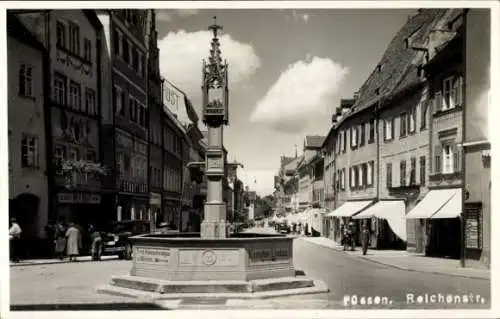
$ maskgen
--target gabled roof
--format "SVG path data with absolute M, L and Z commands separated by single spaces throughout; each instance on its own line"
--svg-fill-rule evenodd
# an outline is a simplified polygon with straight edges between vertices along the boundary
M 325 139 L 325 136 L 313 135 L 309 135 L 305 137 L 305 148 L 321 148 L 322 145 Z
M 419 78 L 417 72 L 413 72 L 413 65 L 419 53 L 418 51 L 406 46 L 406 41 L 410 40 L 410 44 L 422 42 L 429 34 L 431 28 L 437 20 L 441 18 L 447 11 L 446 9 L 420 9 L 417 14 L 409 18 L 406 23 L 393 38 L 383 55 L 378 64 L 358 91 L 358 97 L 350 112 L 337 126 L 347 118 L 372 106 L 382 98 L 391 94 L 398 86 L 401 90 L 401 83 L 411 83 L 420 79 L 408 80 L 407 76 Z

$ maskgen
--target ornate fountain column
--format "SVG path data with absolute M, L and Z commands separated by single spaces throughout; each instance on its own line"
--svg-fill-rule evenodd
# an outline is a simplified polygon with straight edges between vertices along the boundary
M 227 237 L 226 216 L 227 209 L 223 199 L 223 178 L 225 178 L 225 160 L 223 142 L 223 126 L 228 124 L 228 66 L 226 62 L 222 62 L 218 32 L 223 28 L 216 24 L 216 19 L 214 16 L 214 23 L 208 28 L 213 32 L 213 36 L 208 63 L 203 60 L 202 75 L 202 87 L 203 121 L 208 126 L 208 148 L 206 154 L 204 166 L 205 175 L 207 179 L 207 198 L 204 209 L 204 219 L 201 225 L 201 238 L 210 239 L 222 239 Z

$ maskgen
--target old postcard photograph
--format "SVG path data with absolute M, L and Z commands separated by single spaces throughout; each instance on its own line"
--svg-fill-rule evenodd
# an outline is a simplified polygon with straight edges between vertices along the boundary
M 493 249 L 495 232 L 492 196 L 492 155 L 495 138 L 493 105 L 498 101 L 498 2 L 374 2 L 306 1 L 286 2 L 93 2 L 5 2 L 5 51 L 2 156 L 5 166 L 1 197 L 4 224 L 1 305 L 1 318 L 184 316 L 190 311 L 207 311 L 206 317 L 322 317 L 450 317 L 485 318 L 494 316 Z

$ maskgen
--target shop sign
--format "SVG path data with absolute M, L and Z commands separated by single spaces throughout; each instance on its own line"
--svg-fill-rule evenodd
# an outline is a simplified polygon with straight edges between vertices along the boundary
M 56 196 L 58 197 L 58 202 L 63 204 L 66 203 L 70 204 L 74 203 L 91 204 L 99 204 L 101 201 L 101 195 L 97 194 L 79 193 L 60 193 Z
M 161 205 L 161 200 L 162 198 L 160 194 L 151 192 L 150 195 L 150 205 L 159 206 Z

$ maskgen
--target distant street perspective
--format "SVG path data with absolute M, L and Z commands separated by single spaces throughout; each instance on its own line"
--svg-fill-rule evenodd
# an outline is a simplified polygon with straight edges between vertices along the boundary
M 149 9 L 7 10 L 8 87 L 10 311 L 66 310 L 283 309 L 489 309 L 491 305 L 491 159 L 487 112 L 490 102 L 490 8 L 418 8 L 373 10 L 303 10 Z

